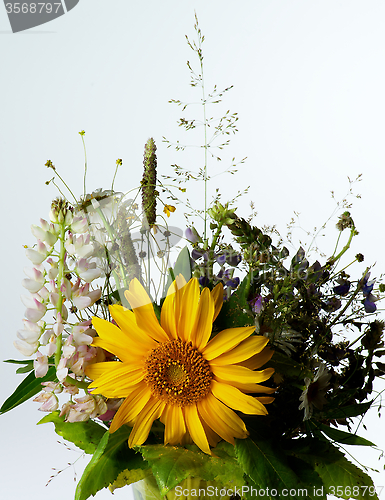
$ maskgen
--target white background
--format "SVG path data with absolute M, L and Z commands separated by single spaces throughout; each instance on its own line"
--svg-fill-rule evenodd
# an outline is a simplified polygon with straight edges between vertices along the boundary
M 2 233 L 1 258 L 1 359 L 21 357 L 12 344 L 25 312 L 19 298 L 22 293 L 23 267 L 29 265 L 22 245 L 34 243 L 29 226 L 48 214 L 51 199 L 57 195 L 56 188 L 44 184 L 52 175 L 43 164 L 50 158 L 78 196 L 83 190 L 83 151 L 79 131 L 85 129 L 89 169 L 88 190 L 110 186 L 117 157 L 124 160 L 115 185 L 122 192 L 139 185 L 144 144 L 151 135 L 157 143 L 159 173 L 170 174 L 173 162 L 195 169 L 202 167 L 202 154 L 176 153 L 162 145 L 162 136 L 184 140 L 175 122 L 182 114 L 168 99 L 199 100 L 199 92 L 190 89 L 186 59 L 196 62 L 183 36 L 193 37 L 194 8 L 206 38 L 204 49 L 207 88 L 234 85 L 223 106 L 209 112 L 216 116 L 227 109 L 240 113 L 239 130 L 227 154 L 248 160 L 236 176 L 215 176 L 211 188 L 220 187 L 224 200 L 250 184 L 250 193 L 239 202 L 239 215 L 249 216 L 249 201 L 254 200 L 258 214 L 256 225 L 276 224 L 283 235 L 294 211 L 301 213 L 301 226 L 308 230 L 321 226 L 336 207 L 329 193 L 332 189 L 341 200 L 349 188 L 347 179 L 363 173 L 363 181 L 354 188 L 363 197 L 355 200 L 351 212 L 361 234 L 354 241 L 351 256 L 362 251 L 366 261 L 354 271 L 360 274 L 364 266 L 376 263 L 372 276 L 385 272 L 384 229 L 385 44 L 385 2 L 376 0 L 312 0 L 176 1 L 82 0 L 72 11 L 53 22 L 13 35 L 4 8 L 0 5 L 1 108 L 0 138 Z M 2 470 L 1 499 L 71 499 L 75 491 L 74 469 L 79 477 L 87 460 L 82 459 L 45 487 L 53 467 L 61 469 L 80 455 L 59 445 L 51 424 L 35 427 L 41 416 L 37 403 L 29 402 L 0 417 Z M 383 472 L 371 474 L 377 486 L 385 485 L 384 459 L 378 460 L 379 450 L 361 449 L 353 451 L 360 461 Z M 1 364 L 1 403 L 21 380 L 12 365 Z M 374 409 L 366 422 L 369 431 L 360 433 L 385 448 L 383 426 Z M 334 216 L 328 229 L 328 237 L 316 240 L 324 253 L 330 255 L 337 235 Z M 202 185 L 189 185 L 190 198 L 197 204 L 202 204 Z M 169 223 L 183 227 L 182 206 L 178 208 Z M 217 174 L 227 166 L 211 163 L 210 173 Z M 115 492 L 115 498 L 129 498 L 129 488 Z M 96 499 L 111 498 L 108 490 L 97 493 Z M 198 106 L 186 117 L 200 117 Z M 302 229 L 297 229 L 296 238 L 307 238 Z

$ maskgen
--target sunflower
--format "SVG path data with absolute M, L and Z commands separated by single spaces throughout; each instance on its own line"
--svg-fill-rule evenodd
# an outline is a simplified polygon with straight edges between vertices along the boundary
M 93 381 L 89 386 L 93 394 L 101 394 L 108 398 L 125 398 L 110 426 L 110 433 L 114 432 L 125 423 L 132 427 L 128 442 L 130 447 L 143 444 L 146 440 L 154 421 L 159 418 L 165 425 L 164 443 L 174 445 L 194 442 L 204 453 L 211 454 L 210 446 L 214 447 L 222 439 L 234 444 L 234 438 L 246 438 L 248 434 L 245 424 L 233 409 L 247 414 L 266 415 L 267 411 L 264 404 L 273 402 L 273 397 L 253 397 L 245 393 L 271 393 L 275 390 L 259 384 L 265 381 L 275 372 L 272 368 L 254 372 L 272 357 L 272 351 L 265 347 L 268 341 L 267 337 L 254 335 L 255 327 L 240 327 L 223 330 L 211 339 L 212 325 L 223 304 L 223 288 L 220 283 L 211 292 L 207 287 L 200 293 L 198 281 L 195 277 L 187 283 L 180 274 L 169 289 L 161 310 L 160 324 L 157 319 L 151 301 L 143 287 L 137 279 L 132 280 L 125 295 L 133 310 L 129 310 L 119 305 L 110 305 L 110 312 L 115 324 L 94 316 L 93 324 L 99 335 L 92 344 L 113 353 L 120 361 L 102 362 L 87 366 L 86 373 Z

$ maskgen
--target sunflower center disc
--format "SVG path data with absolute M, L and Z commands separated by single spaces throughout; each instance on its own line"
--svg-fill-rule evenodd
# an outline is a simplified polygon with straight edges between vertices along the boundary
M 177 405 L 181 407 L 190 405 L 204 398 L 210 392 L 210 386 L 213 375 L 210 369 L 208 361 L 204 359 L 201 353 L 193 347 L 191 342 L 186 343 L 180 339 L 176 339 L 163 343 L 151 352 L 145 362 L 146 375 L 145 380 L 154 395 L 169 404 Z

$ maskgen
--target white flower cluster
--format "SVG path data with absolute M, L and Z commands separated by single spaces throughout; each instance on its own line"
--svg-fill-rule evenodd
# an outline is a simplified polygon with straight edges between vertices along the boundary
M 34 368 L 36 377 L 45 377 L 50 366 L 55 366 L 57 382 L 44 382 L 44 391 L 34 400 L 43 403 L 39 410 L 50 412 L 56 410 L 59 404 L 57 394 L 64 392 L 73 395 L 79 393 L 79 387 L 85 388 L 84 377 L 84 370 L 87 364 L 104 360 L 104 351 L 90 345 L 96 332 L 92 329 L 90 315 L 86 309 L 92 306 L 101 298 L 102 289 L 91 284 L 102 275 L 94 256 L 94 246 L 89 234 L 87 218 L 80 214 L 73 215 L 72 209 L 63 204 L 52 208 L 50 215 L 50 222 L 40 218 L 40 225 L 32 225 L 31 230 L 37 241 L 33 248 L 26 248 L 26 254 L 34 267 L 23 269 L 27 277 L 21 284 L 30 292 L 28 296 L 22 296 L 22 300 L 26 308 L 23 328 L 18 331 L 14 345 L 25 356 L 36 354 Z M 104 413 L 108 410 L 103 398 L 86 393 L 85 397 L 64 404 L 62 411 L 72 421 L 81 421 Z

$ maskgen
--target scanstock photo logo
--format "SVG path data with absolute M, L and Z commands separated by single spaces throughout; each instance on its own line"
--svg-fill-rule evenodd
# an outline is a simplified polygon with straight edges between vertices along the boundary
M 55 0 L 47 2 L 45 1 L 14 1 L 4 0 L 5 7 L 13 33 L 24 31 L 51 21 L 65 14 L 75 7 L 79 2 L 79 0 Z

